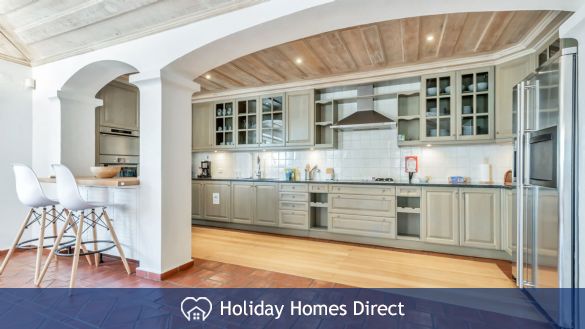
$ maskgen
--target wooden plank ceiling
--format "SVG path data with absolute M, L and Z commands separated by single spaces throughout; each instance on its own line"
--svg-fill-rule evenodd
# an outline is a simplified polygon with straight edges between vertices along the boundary
M 130 1 L 112 0 L 0 0 L 0 58 L 26 63 L 44 63 L 151 34 L 259 3 L 266 0 L 134 0 Z
M 409 18 L 387 21 L 328 32 L 283 44 L 244 56 L 218 67 L 194 79 L 202 86 L 202 92 L 215 92 L 276 84 L 372 70 L 495 52 L 514 46 L 526 38 L 547 15 L 556 14 L 556 18 L 546 27 L 550 31 L 570 14 L 565 12 L 531 11 L 518 11 L 514 12 L 492 12 L 448 14 Z

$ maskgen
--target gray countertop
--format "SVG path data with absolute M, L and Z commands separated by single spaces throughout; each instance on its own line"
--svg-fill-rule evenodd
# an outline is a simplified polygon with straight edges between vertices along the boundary
M 246 179 L 248 178 L 192 178 L 193 181 L 225 181 L 248 182 L 262 182 L 285 183 L 301 183 L 324 184 L 354 184 L 365 185 L 406 186 L 451 187 L 487 188 L 513 188 L 513 186 L 500 184 L 472 183 L 457 184 L 441 183 L 435 183 L 431 182 L 427 183 L 421 182 L 409 184 L 408 181 L 382 182 L 367 180 L 314 180 L 308 181 L 304 180 L 298 181 L 289 181 L 281 179 L 273 178 L 254 179 L 254 178 Z

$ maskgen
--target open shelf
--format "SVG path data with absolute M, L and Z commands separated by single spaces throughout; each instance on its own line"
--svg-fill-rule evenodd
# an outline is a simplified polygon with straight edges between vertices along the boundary
M 328 230 L 328 193 L 309 193 L 310 201 L 310 229 Z
M 398 239 L 419 240 L 420 238 L 421 212 L 421 200 L 420 196 L 399 196 L 397 198 L 397 202 L 396 231 Z

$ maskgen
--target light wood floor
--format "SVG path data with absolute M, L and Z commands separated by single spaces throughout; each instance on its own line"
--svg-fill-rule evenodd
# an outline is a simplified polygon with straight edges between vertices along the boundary
M 278 272 L 359 287 L 398 288 L 419 288 L 423 287 L 450 288 L 461 287 L 488 288 L 515 287 L 510 275 L 510 262 L 425 252 L 405 251 L 397 249 L 368 246 L 240 231 L 214 228 L 192 227 L 192 253 L 193 257 Z

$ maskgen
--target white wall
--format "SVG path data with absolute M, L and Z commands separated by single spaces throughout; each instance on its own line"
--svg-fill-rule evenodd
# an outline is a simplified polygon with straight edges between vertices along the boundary
M 11 164 L 18 162 L 31 165 L 32 145 L 32 90 L 24 88 L 24 78 L 31 78 L 31 68 L 0 59 L 0 122 L 3 126 L 0 130 L 0 183 L 0 208 L 2 212 L 2 229 L 0 229 L 0 250 L 7 249 L 12 242 L 20 224 L 26 214 L 27 209 L 19 203 L 16 194 Z

